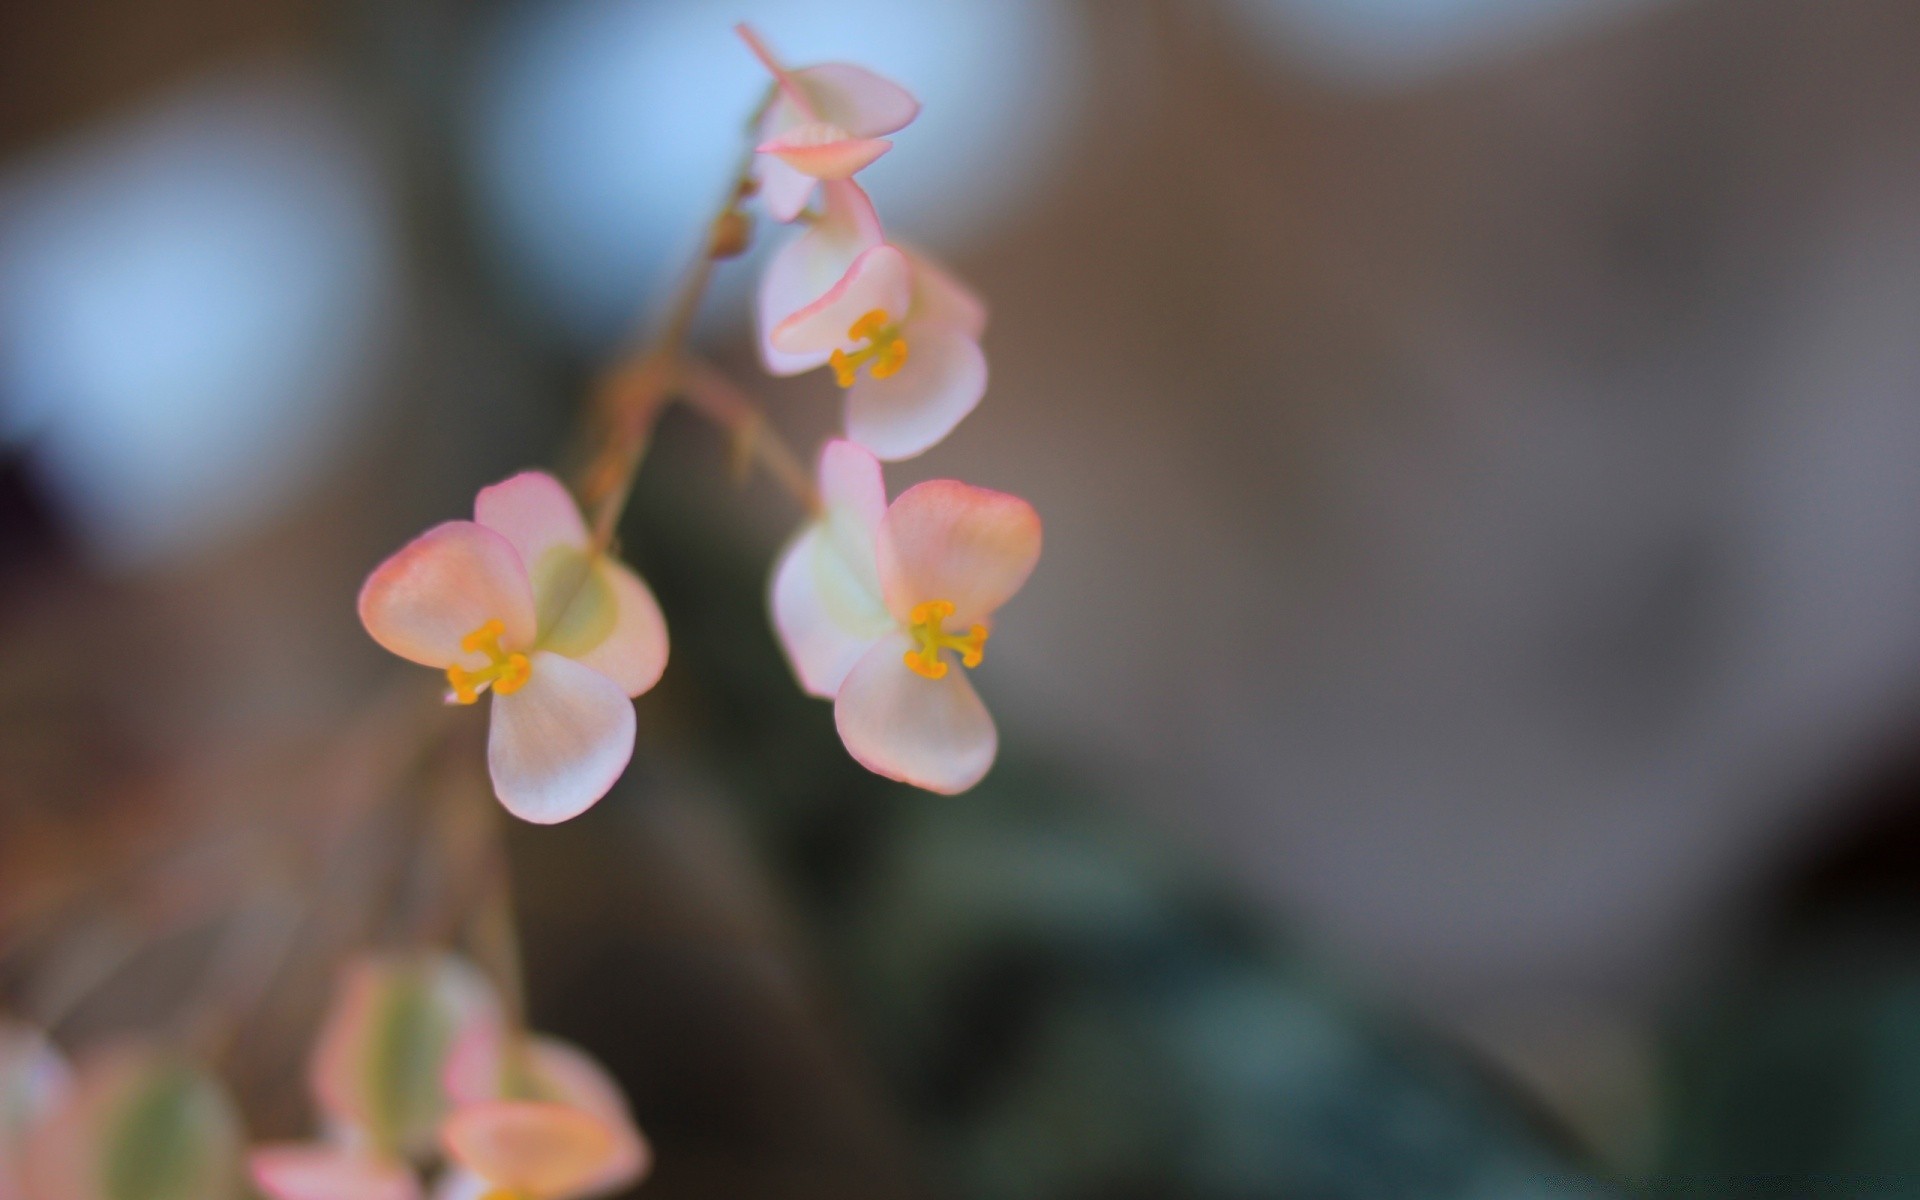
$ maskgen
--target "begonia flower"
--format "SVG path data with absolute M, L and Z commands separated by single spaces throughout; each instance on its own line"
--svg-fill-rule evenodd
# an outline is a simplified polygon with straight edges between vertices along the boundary
M 845 435 L 887 461 L 914 457 L 938 443 L 978 404 L 987 386 L 987 363 L 978 343 L 987 322 L 984 304 L 944 269 L 922 255 L 888 242 L 862 248 L 839 279 L 818 297 L 775 322 L 765 337 L 769 355 L 784 355 L 783 369 L 827 363 L 846 394 Z
M 23 1200 L 25 1194 L 22 1174 L 24 1154 L 37 1125 L 65 1101 L 72 1087 L 71 1072 L 62 1056 L 40 1030 L 11 1022 L 0 1021 L 0 1200 Z
M 981 665 L 994 612 L 1021 588 L 1038 560 L 1042 523 L 1031 505 L 1017 497 L 951 480 L 933 480 L 911 487 L 888 505 L 879 461 L 859 446 L 836 440 L 822 452 L 818 484 L 824 510 L 783 551 L 772 578 L 771 605 L 778 635 L 804 691 L 834 701 L 835 724 L 850 753 L 868 769 L 941 794 L 966 791 L 986 774 L 997 752 L 997 728 L 964 671 Z
M 903 88 L 865 68 L 842 62 L 787 70 L 752 29 L 742 24 L 736 31 L 774 77 L 776 90 L 761 116 L 755 170 L 761 197 L 776 220 L 792 222 L 804 211 L 818 182 L 848 179 L 884 154 L 893 144 L 882 135 L 896 132 L 915 119 L 920 103 Z
M 366 956 L 347 966 L 315 1045 L 308 1080 L 325 1126 L 326 1144 L 338 1151 L 336 1169 L 344 1173 L 362 1169 L 349 1164 L 371 1160 L 370 1174 L 405 1157 L 422 1158 L 434 1148 L 438 1125 L 452 1105 L 444 1086 L 445 1067 L 455 1050 L 479 1029 L 493 1029 L 503 1022 L 502 1007 L 493 986 L 473 965 L 449 953 Z
M 651 1152 L 614 1080 L 583 1051 L 558 1039 L 517 1033 L 504 1026 L 474 1027 L 448 1062 L 444 1086 L 457 1105 L 441 1127 L 442 1147 L 460 1176 L 443 1182 L 442 1195 L 492 1194 L 474 1186 L 474 1180 L 502 1194 L 532 1200 L 581 1200 L 624 1190 L 644 1176 L 651 1164 Z
M 361 620 L 375 641 L 402 658 L 446 671 L 450 703 L 472 704 L 489 691 L 493 695 L 488 757 L 493 786 L 503 805 L 520 818 L 543 825 L 570 819 L 593 805 L 612 787 L 630 759 L 636 729 L 631 699 L 654 686 L 669 653 L 664 621 L 652 593 L 632 570 L 593 548 L 590 533 L 575 502 L 553 476 L 531 470 L 480 491 L 473 521 L 450 521 L 428 530 L 375 569 L 358 597 Z
M 865 251 L 884 243 L 885 235 L 869 196 L 851 180 L 829 182 L 821 187 L 823 202 L 819 213 L 807 222 L 804 230 L 783 245 L 772 257 L 761 279 L 756 310 L 759 335 L 757 342 L 765 368 L 773 375 L 793 375 L 827 365 L 833 348 L 790 354 L 772 346 L 771 332 L 790 316 L 820 299 L 844 277 L 856 259 Z
M 78 1064 L 70 1094 L 35 1129 L 25 1155 L 25 1193 L 34 1200 L 113 1200 L 134 1195 L 149 1200 L 234 1200 L 241 1194 L 240 1121 L 223 1089 L 201 1069 L 166 1050 L 139 1044 L 125 1044 L 96 1050 Z

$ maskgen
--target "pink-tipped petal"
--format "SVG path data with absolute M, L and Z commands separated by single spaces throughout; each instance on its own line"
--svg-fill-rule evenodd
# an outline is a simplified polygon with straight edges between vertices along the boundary
M 527 1054 L 530 1070 L 545 1099 L 573 1106 L 599 1118 L 614 1137 L 615 1145 L 598 1174 L 585 1187 L 594 1193 L 616 1191 L 632 1185 L 644 1176 L 651 1167 L 651 1148 L 635 1124 L 621 1089 L 600 1064 L 584 1051 L 559 1039 L 536 1035 L 528 1039 Z
M 757 302 L 758 343 L 764 365 L 774 375 L 794 375 L 825 364 L 832 348 L 793 355 L 774 348 L 770 341 L 771 332 L 785 319 L 819 299 L 846 275 L 856 259 L 865 251 L 882 243 L 884 234 L 867 194 L 853 181 L 834 181 L 821 186 L 824 202 L 822 216 L 775 254 L 763 276 Z
M 872 163 L 892 147 L 892 143 L 885 139 L 852 137 L 840 128 L 822 123 L 807 123 L 795 127 L 757 146 L 759 153 L 771 155 L 810 178 L 818 180 L 846 180 Z
M 419 1200 L 421 1185 L 411 1169 L 396 1161 L 317 1144 L 278 1144 L 257 1148 L 248 1155 L 249 1172 L 255 1185 L 272 1200 Z
M 911 294 L 911 275 L 906 256 L 894 246 L 882 244 L 862 252 L 843 277 L 818 299 L 775 325 L 768 338 L 774 349 L 793 354 L 857 348 L 848 335 L 851 327 L 869 312 L 880 311 L 896 322 L 906 314 Z
M 878 774 L 938 793 L 955 794 L 971 788 L 989 771 L 997 751 L 997 733 L 992 719 L 958 662 L 949 662 L 945 677 L 932 681 L 910 669 L 902 660 L 915 645 L 906 633 L 896 632 L 878 641 L 853 668 L 842 684 L 833 706 L 836 725 L 846 747 L 857 761 Z
M 520 554 L 530 576 L 553 549 L 560 547 L 579 549 L 587 545 L 591 537 L 575 500 L 562 484 L 551 475 L 540 471 L 526 471 L 480 490 L 475 499 L 475 522 L 504 536 Z
M 977 405 L 987 389 L 988 364 L 977 343 L 958 328 L 914 323 L 906 335 L 909 355 L 896 373 L 881 379 L 862 373 L 847 393 L 844 420 L 848 437 L 888 462 L 911 458 L 941 442 Z
M 924 602 L 946 600 L 955 606 L 946 628 L 963 631 L 973 623 L 982 622 L 1022 587 L 1037 562 L 1042 544 L 1041 519 L 1029 503 L 1012 495 L 951 480 L 933 480 L 911 487 L 894 501 L 881 525 L 878 547 L 883 592 L 890 611 L 904 624 L 915 606 Z
M 651 689 L 663 673 L 670 652 L 666 623 L 654 595 L 637 574 L 620 562 L 604 559 L 595 568 L 596 586 L 605 588 L 612 613 L 612 627 L 585 651 L 569 655 L 612 680 L 630 697 L 636 697 Z M 558 652 L 568 653 L 569 645 L 557 637 L 549 644 Z
M 754 168 L 758 183 L 758 193 L 769 214 L 777 221 L 789 223 L 797 219 L 807 206 L 819 181 L 778 158 L 768 155 L 760 155 Z
M 823 449 L 818 475 L 824 513 L 798 534 L 783 552 L 772 579 L 771 604 L 777 634 L 803 689 L 813 696 L 831 698 L 854 663 L 876 639 L 895 626 L 881 599 L 877 560 L 877 532 L 887 504 L 880 464 L 869 452 L 847 441 L 835 440 Z
M 918 100 L 903 87 L 865 68 L 849 63 L 827 63 L 791 71 L 790 76 L 812 101 L 815 120 L 831 123 L 858 137 L 876 137 L 898 131 L 912 121 L 921 109 Z
M 524 1192 L 541 1200 L 568 1200 L 587 1194 L 605 1174 L 608 1163 L 621 1153 L 620 1141 L 606 1121 L 585 1110 L 564 1104 L 528 1101 L 494 1101 L 468 1106 L 452 1114 L 442 1127 L 442 1142 L 449 1159 L 498 1188 Z
M 474 669 L 486 665 L 485 656 L 463 652 L 460 641 L 491 620 L 501 620 L 507 629 L 501 643 L 509 648 L 531 645 L 537 631 L 533 590 L 519 554 L 505 537 L 472 521 L 448 521 L 425 532 L 376 568 L 363 586 L 358 601 L 360 620 L 377 643 L 399 656 L 424 665 L 443 668 L 457 663 Z
M 24 1162 L 25 1195 L 34 1200 L 94 1200 L 130 1194 L 129 1185 L 165 1179 L 168 1188 L 144 1193 L 197 1200 L 236 1200 L 241 1187 L 242 1153 L 240 1121 L 223 1088 L 206 1073 L 173 1052 L 148 1045 L 125 1043 L 92 1051 L 77 1067 L 74 1088 L 64 1102 L 35 1128 Z
M 912 270 L 911 320 L 916 324 L 939 324 L 957 328 L 977 342 L 983 334 L 987 323 L 987 311 L 983 301 L 941 264 L 917 250 L 903 246 Z
M 579 815 L 603 797 L 623 772 L 632 754 L 636 725 L 631 700 L 621 686 L 600 672 L 560 655 L 544 651 L 533 655 L 529 679 L 518 691 L 494 697 L 488 753 L 490 771 L 498 799 L 512 814 L 535 824 L 553 824 Z

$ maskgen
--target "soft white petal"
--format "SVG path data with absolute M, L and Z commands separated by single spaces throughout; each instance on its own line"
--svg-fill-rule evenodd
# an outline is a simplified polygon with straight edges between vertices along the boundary
M 780 222 L 792 222 L 805 210 L 818 181 L 771 154 L 758 155 L 755 167 L 759 185 L 759 194 L 770 215 Z
M 857 348 L 848 335 L 851 327 L 869 312 L 878 310 L 897 322 L 906 313 L 911 294 L 911 271 L 903 252 L 885 243 L 862 252 L 843 277 L 818 299 L 778 323 L 768 336 L 773 349 L 794 354 Z
M 990 768 L 997 752 L 997 733 L 991 717 L 958 663 L 951 661 L 944 679 L 929 680 L 905 666 L 904 657 L 914 646 L 907 634 L 895 633 L 879 640 L 859 661 L 841 685 L 834 707 L 836 724 L 845 745 L 856 760 L 878 774 L 946 795 L 962 792 L 976 784 Z
M 917 249 L 902 245 L 901 249 L 908 257 L 913 276 L 910 318 L 914 323 L 944 324 L 958 328 L 977 342 L 983 334 L 988 320 L 984 302 L 944 266 Z
M 852 667 L 877 639 L 896 626 L 876 593 L 863 587 L 835 545 L 831 532 L 823 523 L 807 526 L 781 554 L 772 581 L 771 604 L 775 626 L 782 646 L 803 689 L 812 696 L 831 699 Z
M 579 815 L 605 795 L 626 767 L 631 756 L 635 733 L 635 717 L 631 701 L 619 684 L 591 668 L 552 652 L 535 653 L 527 684 L 509 695 L 494 695 L 488 758 L 496 795 L 511 813 L 532 823 L 553 824 Z
M 987 389 L 988 364 L 977 343 L 956 327 L 914 324 L 906 329 L 907 358 L 896 373 L 881 379 L 862 372 L 846 396 L 845 424 L 848 437 L 888 462 L 911 458 L 941 442 L 977 405 Z
M 590 539 L 588 528 L 573 497 L 557 479 L 542 471 L 526 471 L 483 489 L 475 497 L 475 522 L 504 536 L 520 554 L 530 574 L 553 547 L 585 548 Z
M 899 130 L 912 121 L 921 109 L 918 100 L 903 87 L 865 68 L 850 63 L 827 63 L 792 71 L 789 76 L 804 90 L 815 108 L 815 119 L 836 125 L 859 137 L 875 137 Z
M 593 591 L 597 597 L 602 588 L 612 613 L 611 627 L 582 652 L 575 653 L 557 635 L 547 646 L 609 677 L 632 698 L 650 690 L 662 675 L 669 656 L 669 641 L 665 621 L 654 595 L 637 574 L 620 562 L 603 559 L 595 567 Z M 576 602 L 575 613 L 585 610 L 582 602 Z

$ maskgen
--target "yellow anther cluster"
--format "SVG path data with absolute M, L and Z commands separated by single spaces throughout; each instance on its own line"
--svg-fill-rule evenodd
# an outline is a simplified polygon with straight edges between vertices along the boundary
M 907 360 L 908 346 L 898 325 L 892 322 L 885 311 L 875 308 L 849 326 L 848 339 L 855 343 L 868 343 L 850 353 L 836 349 L 828 359 L 840 387 L 849 388 L 856 382 L 858 369 L 865 364 L 873 379 L 884 379 L 896 373 Z
M 958 652 L 965 667 L 974 668 L 980 665 L 989 632 L 984 625 L 975 624 L 964 634 L 951 634 L 944 631 L 943 624 L 955 611 L 954 604 L 943 599 L 918 604 L 910 613 L 909 635 L 916 641 L 916 649 L 908 651 L 904 657 L 905 664 L 916 673 L 930 680 L 939 680 L 946 676 L 949 666 L 940 653 L 944 648 Z
M 499 644 L 506 631 L 502 621 L 494 618 L 462 638 L 461 647 L 468 654 L 486 654 L 490 665 L 470 671 L 456 664 L 447 668 L 446 674 L 455 700 L 461 704 L 473 704 L 489 686 L 500 695 L 511 694 L 523 686 L 531 676 L 531 661 L 526 654 L 505 652 Z

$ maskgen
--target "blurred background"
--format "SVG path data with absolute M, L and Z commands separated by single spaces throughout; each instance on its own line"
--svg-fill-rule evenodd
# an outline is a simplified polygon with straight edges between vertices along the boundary
M 573 826 L 515 830 L 514 861 L 534 1011 L 618 1069 L 661 1153 L 650 1195 L 1590 1196 L 1637 1184 L 1733 1195 L 1768 1173 L 1821 1181 L 1822 1196 L 1920 1190 L 1920 6 L 1905 0 L 22 0 L 0 5 L 0 893 L 8 913 L 65 879 L 61 938 L 83 938 L 122 903 L 93 858 L 222 831 L 209 860 L 232 864 L 275 818 L 287 755 L 312 763 L 395 668 L 357 629 L 351 601 L 365 570 L 424 523 L 462 514 L 476 485 L 564 457 L 578 399 L 683 264 L 727 179 L 765 78 L 728 29 L 748 19 L 793 63 L 856 59 L 916 90 L 925 114 L 865 178 L 890 229 L 947 257 L 991 302 L 989 398 L 945 445 L 888 473 L 892 487 L 945 474 L 1029 496 L 1047 521 L 1047 554 L 979 675 L 1007 749 L 979 793 L 951 800 L 894 789 L 844 761 L 826 709 L 795 694 L 760 611 L 766 564 L 796 518 L 777 489 L 733 484 L 711 431 L 670 419 L 624 537 L 666 607 L 676 660 L 642 712 L 637 766 L 609 800 Z M 749 344 L 753 263 L 725 268 L 695 336 L 809 448 L 834 427 L 838 395 L 822 378 L 762 379 Z M 45 931 L 0 938 L 9 1006 L 105 1029 L 144 1020 L 140 1005 L 61 1001 L 79 985 Z M 250 1086 L 264 1134 L 298 1126 L 296 1088 L 264 1049 Z

